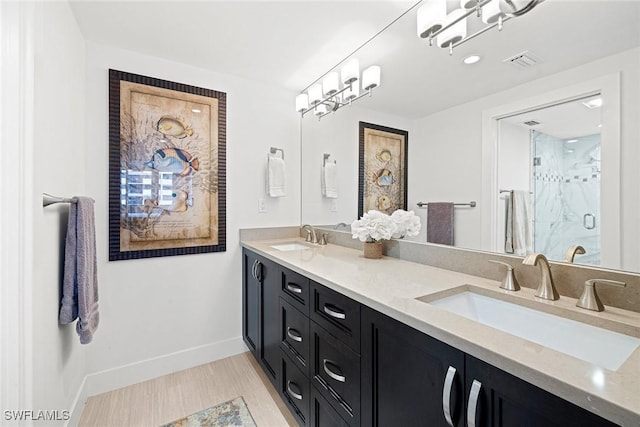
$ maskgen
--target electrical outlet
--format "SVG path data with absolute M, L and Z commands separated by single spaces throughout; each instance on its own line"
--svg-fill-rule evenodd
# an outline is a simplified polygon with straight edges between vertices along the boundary
M 331 212 L 337 212 L 338 210 L 338 203 L 337 199 L 332 199 L 331 202 Z
M 261 213 L 266 213 L 267 211 L 266 202 L 264 198 L 259 198 L 258 201 L 258 212 Z

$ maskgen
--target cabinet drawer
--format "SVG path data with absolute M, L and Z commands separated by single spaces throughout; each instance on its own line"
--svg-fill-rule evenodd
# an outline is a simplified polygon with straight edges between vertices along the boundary
M 311 387 L 310 416 L 310 426 L 317 427 L 347 427 L 350 425 L 343 419 L 340 416 L 327 401 L 318 391 L 315 387 Z
M 311 319 L 323 327 L 358 353 L 360 353 L 360 304 L 353 300 L 339 293 L 325 287 L 315 282 L 311 282 L 312 302 Z
M 282 271 L 282 297 L 297 308 L 303 313 L 308 316 L 309 312 L 309 302 L 310 280 L 302 275 L 290 270 L 283 268 Z
M 309 352 L 310 348 L 309 329 L 309 318 L 303 314 L 282 298 L 280 298 L 280 347 L 296 364 L 308 377 L 309 373 Z
M 309 421 L 310 389 L 310 384 L 308 378 L 297 368 L 295 364 L 291 362 L 287 355 L 283 353 L 281 358 L 282 362 L 281 371 L 282 372 L 281 383 L 278 391 L 296 419 L 302 426 L 308 425 Z
M 311 367 L 311 381 L 337 412 L 350 424 L 359 425 L 360 419 L 360 356 L 335 337 L 313 322 L 310 325 L 312 338 L 311 345 L 312 362 Z

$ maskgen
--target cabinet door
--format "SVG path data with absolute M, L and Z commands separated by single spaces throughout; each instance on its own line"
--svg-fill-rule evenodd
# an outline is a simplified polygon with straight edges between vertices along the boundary
M 542 426 L 549 427 L 553 426 L 562 427 L 614 426 L 614 424 L 594 414 L 480 360 L 468 355 L 466 355 L 466 388 L 468 404 L 465 410 L 469 426 L 485 427 L 490 426 L 526 426 L 535 427 Z
M 464 353 L 426 335 L 404 324 L 363 306 L 361 331 L 362 397 L 361 418 L 363 426 L 464 426 Z
M 256 271 L 258 263 L 258 259 L 255 254 L 247 250 L 243 250 L 243 326 L 243 337 L 244 341 L 257 359 L 259 359 L 258 351 L 259 341 L 259 335 L 261 291 L 261 286 L 259 278 Z
M 280 366 L 279 333 L 279 298 L 282 276 L 282 270 L 278 265 L 267 259 L 261 258 L 259 268 L 259 276 L 262 280 L 260 330 L 261 334 L 260 341 L 260 360 L 275 387 L 279 378 L 278 372 Z

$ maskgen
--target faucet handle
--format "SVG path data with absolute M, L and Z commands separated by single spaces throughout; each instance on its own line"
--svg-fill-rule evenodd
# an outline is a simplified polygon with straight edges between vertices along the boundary
M 504 266 L 508 269 L 505 276 L 500 287 L 500 288 L 511 291 L 520 291 L 520 286 L 516 279 L 514 274 L 514 270 L 513 266 L 507 263 L 495 260 L 487 260 L 490 262 Z
M 327 243 L 328 233 L 321 233 L 319 241 L 319 245 L 327 245 Z
M 599 312 L 604 311 L 604 306 L 598 296 L 596 290 L 596 283 L 621 287 L 626 287 L 626 282 L 604 279 L 591 279 L 586 281 L 585 282 L 585 287 L 582 295 L 575 305 L 577 306 L 586 309 Z
M 310 230 L 308 229 L 303 229 L 307 232 L 305 240 L 307 242 L 312 242 L 312 234 Z

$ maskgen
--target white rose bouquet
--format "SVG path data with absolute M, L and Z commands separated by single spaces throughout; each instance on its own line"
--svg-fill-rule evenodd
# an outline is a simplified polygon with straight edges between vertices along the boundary
M 412 237 L 417 236 L 421 228 L 420 218 L 412 211 L 406 211 L 399 209 L 392 213 L 391 218 L 396 224 L 396 231 L 393 236 L 397 238 Z
M 421 227 L 419 217 L 416 216 L 413 211 L 396 210 L 391 216 L 376 210 L 370 210 L 362 216 L 361 220 L 355 220 L 351 225 L 352 237 L 363 242 L 374 242 L 391 239 L 393 237 L 417 236 Z

